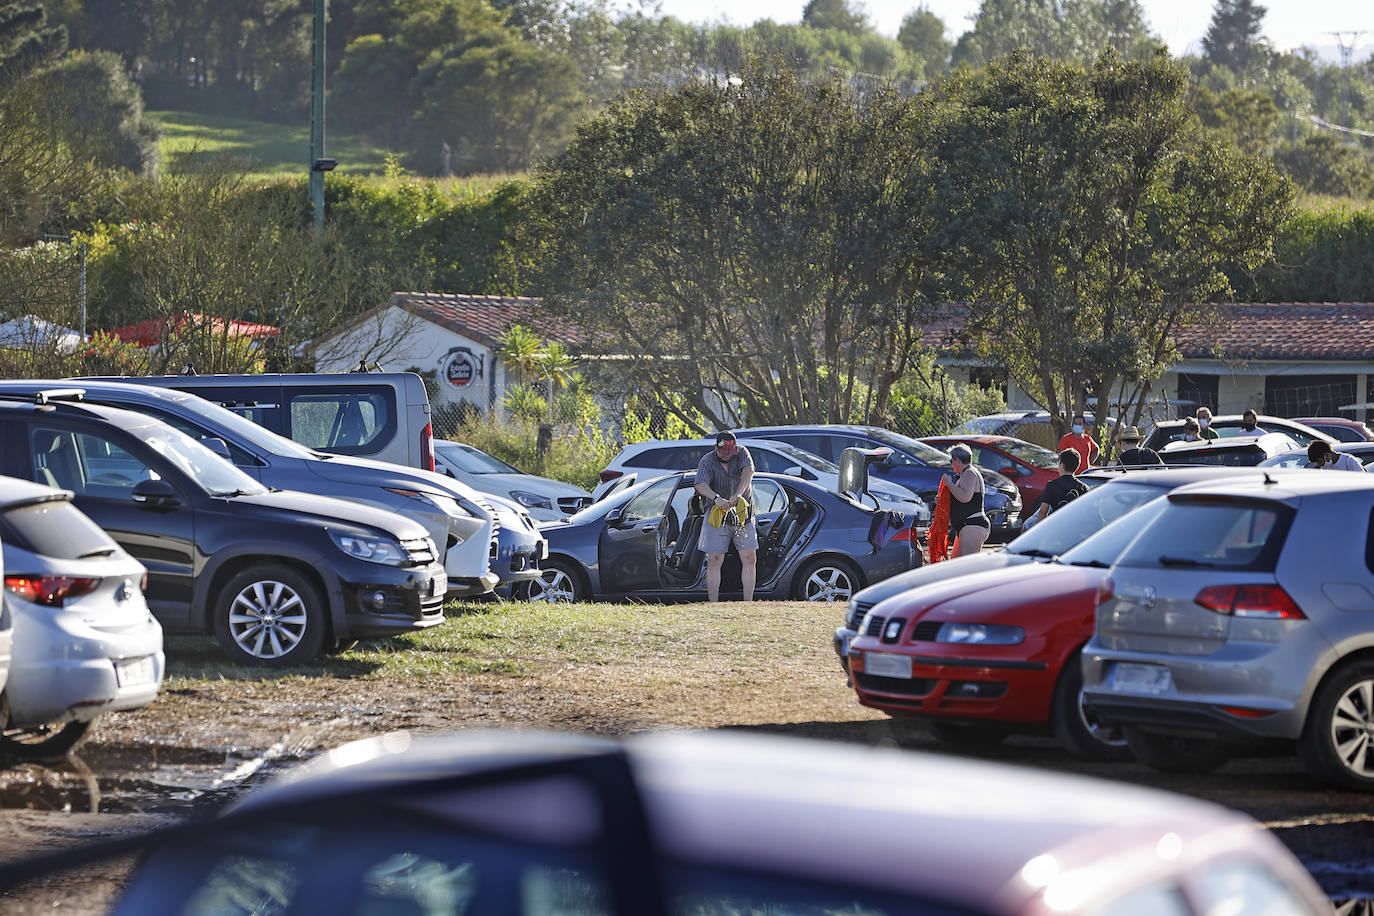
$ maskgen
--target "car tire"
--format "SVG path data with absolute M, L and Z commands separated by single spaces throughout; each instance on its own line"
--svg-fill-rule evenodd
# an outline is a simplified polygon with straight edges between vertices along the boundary
M 1369 729 L 1374 720 L 1374 662 L 1363 661 L 1339 669 L 1318 689 L 1312 701 L 1299 745 L 1300 757 L 1309 774 L 1318 780 L 1364 791 L 1374 791 L 1374 748 Z
M 853 595 L 863 587 L 859 575 L 851 564 L 843 560 L 826 558 L 813 560 L 804 565 L 794 580 L 793 594 L 796 599 L 809 601 L 848 602 Z
M 244 570 L 233 576 L 220 590 L 215 609 L 215 634 L 225 652 L 236 662 L 269 667 L 282 667 L 306 663 L 320 653 L 326 641 L 326 618 L 324 601 L 317 587 L 302 573 L 288 566 L 277 564 L 266 564 Z
M 953 746 L 970 748 L 989 747 L 999 744 L 1011 733 L 1006 727 L 991 723 L 962 723 L 930 721 L 926 724 L 930 732 L 939 742 Z
M 1183 774 L 1203 774 L 1215 771 L 1229 760 L 1230 754 L 1225 745 L 1217 741 L 1204 738 L 1157 734 L 1128 726 L 1124 730 L 1127 743 L 1133 755 L 1139 760 L 1151 768 L 1161 772 Z
M 1051 724 L 1057 740 L 1075 758 L 1093 761 L 1110 762 L 1131 760 L 1133 756 L 1121 728 L 1109 728 L 1096 721 L 1082 706 L 1083 680 L 1080 656 L 1076 653 L 1066 661 L 1056 685 L 1051 713 Z
M 87 737 L 99 717 L 86 721 L 71 721 L 59 724 L 24 727 L 7 727 L 0 734 L 0 756 L 13 760 L 28 761 L 37 761 L 58 759 L 65 756 L 77 748 Z
M 561 560 L 545 560 L 541 565 L 541 574 L 539 578 L 531 581 L 525 586 L 524 595 L 526 600 L 539 603 L 572 603 L 585 600 L 587 596 L 578 573 L 568 562 Z

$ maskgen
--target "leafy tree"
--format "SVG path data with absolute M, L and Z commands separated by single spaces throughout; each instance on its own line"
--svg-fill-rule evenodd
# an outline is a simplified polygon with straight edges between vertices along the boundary
M 108 51 L 75 52 L 30 77 L 52 98 L 65 100 L 60 124 L 67 141 L 86 151 L 99 164 L 118 167 L 140 174 L 151 174 L 158 165 L 158 128 L 144 117 L 143 99 L 139 87 L 131 79 L 118 56 Z
M 919 246 L 926 233 L 920 151 L 907 140 L 916 128 L 914 103 L 880 89 L 860 98 L 838 81 L 808 81 L 785 69 L 754 62 L 738 81 L 694 81 L 671 91 L 631 95 L 581 127 L 570 146 L 538 171 L 529 211 L 531 238 L 542 258 L 546 303 L 587 330 L 594 350 L 622 357 L 620 376 L 645 390 L 680 394 L 667 406 L 685 420 L 699 412 L 714 427 L 736 425 L 743 411 L 755 422 L 839 421 L 878 413 L 918 349 L 928 270 Z
M 867 19 L 864 14 L 851 8 L 846 0 L 808 0 L 803 12 L 802 23 L 813 28 L 832 29 L 859 35 L 868 29 Z
M 1201 85 L 1196 91 L 1193 103 L 1202 124 L 1216 133 L 1219 138 L 1234 145 L 1248 155 L 1261 155 L 1272 145 L 1280 113 L 1271 93 L 1263 90 L 1231 88 L 1216 93 Z
M 968 310 L 969 342 L 991 358 L 1052 414 L 1059 433 L 1066 417 L 1088 395 L 1136 400 L 1172 359 L 1171 335 L 1184 318 L 1183 304 L 1209 300 L 1228 291 L 1226 268 L 1239 264 L 1253 269 L 1270 254 L 1274 233 L 1288 213 L 1292 188 L 1267 161 L 1249 158 L 1201 135 L 1187 99 L 1188 75 L 1161 51 L 1151 62 L 1133 63 L 1105 53 L 1091 71 L 1016 54 L 980 72 L 956 76 L 933 101 L 939 111 L 932 155 L 936 168 L 936 213 L 946 215 L 931 241 L 947 252 L 950 269 L 976 307 Z
M 1312 193 L 1362 199 L 1374 194 L 1374 160 L 1357 146 L 1331 133 L 1321 132 L 1309 134 L 1294 142 L 1283 145 L 1275 154 L 1275 161 L 1304 190 Z
M 58 59 L 67 50 L 68 34 L 64 26 L 48 27 L 45 7 L 40 3 L 0 3 L 0 78 L 11 81 Z
M 1214 65 L 1225 66 L 1238 73 L 1245 73 L 1259 56 L 1267 55 L 1267 48 L 1262 42 L 1261 25 L 1267 9 L 1252 0 L 1216 0 L 1208 30 L 1202 39 L 1203 57 Z
M 928 72 L 939 72 L 947 66 L 953 46 L 945 37 L 945 24 L 942 19 L 923 5 L 904 16 L 897 37 L 898 43 L 911 54 L 921 60 Z
M 961 37 L 953 56 L 955 61 L 981 65 L 1018 50 L 1032 54 L 1089 65 L 1106 46 L 1124 57 L 1141 60 L 1149 57 L 1158 40 L 1148 32 L 1138 0 L 983 0 L 973 28 Z

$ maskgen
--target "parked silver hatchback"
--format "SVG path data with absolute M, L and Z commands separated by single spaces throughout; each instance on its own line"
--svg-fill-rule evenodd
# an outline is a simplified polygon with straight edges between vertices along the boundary
M 0 753 L 12 758 L 37 759 L 61 756 L 80 743 L 102 714 L 145 706 L 157 696 L 164 670 L 162 630 L 146 604 L 142 587 L 146 569 L 71 503 L 72 493 L 9 477 L 0 477 L 0 539 L 3 543 L 4 602 L 13 619 L 13 655 L 4 691 L 5 719 L 0 738 Z
M 1243 744 L 1266 738 L 1295 742 L 1305 766 L 1317 779 L 1374 792 L 1374 478 L 1358 474 L 1264 470 L 1223 482 L 1197 484 L 1173 491 L 1163 512 L 1146 526 L 1113 566 L 1099 593 L 1095 635 L 1082 651 L 1085 706 L 1104 721 L 1123 726 L 1132 751 L 1146 764 L 1168 771 L 1207 771 L 1221 765 Z

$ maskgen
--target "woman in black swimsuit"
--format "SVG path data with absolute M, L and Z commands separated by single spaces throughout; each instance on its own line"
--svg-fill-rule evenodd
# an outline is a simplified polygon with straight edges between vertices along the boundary
M 951 494 L 950 513 L 951 555 L 955 557 L 979 553 L 990 532 L 991 524 L 984 510 L 984 482 L 977 470 L 972 467 L 972 452 L 966 445 L 958 444 L 948 449 L 955 476 L 952 481 L 946 480 Z

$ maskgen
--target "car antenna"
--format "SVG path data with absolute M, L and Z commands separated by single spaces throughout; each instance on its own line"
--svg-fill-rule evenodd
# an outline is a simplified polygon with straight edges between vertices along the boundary
M 1267 485 L 1274 485 L 1278 482 L 1271 477 L 1267 469 L 1263 474 L 1264 483 Z
M 184 376 L 194 376 L 198 375 L 192 362 L 188 361 L 184 367 L 180 374 Z

